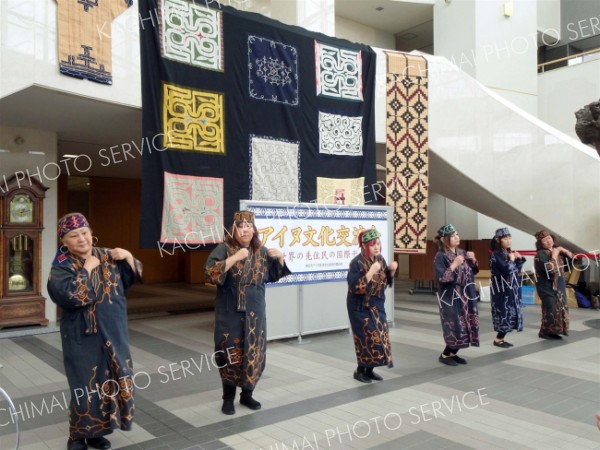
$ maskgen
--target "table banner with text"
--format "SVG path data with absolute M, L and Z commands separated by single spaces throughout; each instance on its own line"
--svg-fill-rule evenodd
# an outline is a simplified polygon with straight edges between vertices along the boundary
M 360 251 L 357 241 L 358 234 L 364 229 L 375 227 L 381 234 L 382 253 L 387 261 L 392 243 L 388 227 L 391 222 L 391 208 L 379 206 L 372 207 L 358 206 L 350 207 L 332 204 L 328 205 L 307 203 L 267 205 L 250 202 L 244 203 L 242 207 L 255 213 L 255 221 L 262 244 L 268 248 L 276 248 L 283 252 L 288 266 L 293 274 L 280 281 L 281 284 L 292 284 L 315 283 L 345 280 L 350 262 Z

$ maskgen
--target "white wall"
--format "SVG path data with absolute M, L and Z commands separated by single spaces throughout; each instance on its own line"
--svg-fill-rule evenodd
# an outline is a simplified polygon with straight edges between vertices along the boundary
M 475 23 L 476 17 L 475 0 L 460 0 L 447 3 L 443 0 L 436 0 L 434 7 L 434 45 L 435 55 L 443 56 L 456 64 L 462 70 L 472 76 L 476 77 L 476 34 Z
M 435 54 L 449 59 L 463 71 L 474 77 L 480 82 L 531 114 L 537 115 L 537 39 L 536 2 L 531 0 L 512 0 L 513 14 L 509 17 L 504 16 L 504 6 L 509 0 L 457 0 L 447 3 L 443 0 L 437 0 L 434 9 L 434 42 Z
M 335 20 L 335 36 L 339 38 L 346 39 L 355 42 L 365 44 L 370 46 L 388 49 L 395 49 L 395 38 L 393 34 L 380 30 L 375 29 L 342 17 L 336 15 Z
M 561 5 L 561 23 L 562 27 L 561 34 L 561 40 L 558 45 L 562 45 L 595 36 L 599 35 L 598 27 L 600 16 L 600 2 L 596 0 L 562 0 Z
M 537 0 L 537 28 L 538 32 L 548 36 L 560 40 L 561 36 L 561 0 Z M 551 43 L 550 39 L 544 38 L 545 42 Z
M 539 118 L 550 125 L 579 141 L 575 131 L 575 112 L 584 106 L 600 98 L 600 59 L 576 65 L 564 67 L 539 74 Z
M 504 6 L 508 0 L 487 0 L 477 3 L 476 23 L 477 45 L 477 63 L 476 77 L 479 82 L 493 89 L 505 98 L 531 114 L 537 115 L 537 51 L 537 35 L 536 2 L 529 0 L 512 0 L 513 8 L 513 14 L 509 17 L 504 16 Z
M 57 150 L 57 136 L 55 132 L 17 128 L 11 128 L 0 125 L 0 149 L 10 150 L 10 153 L 0 152 L 0 179 L 2 183 L 16 172 L 20 171 L 24 173 L 35 174 L 39 168 L 42 179 L 33 176 L 37 181 L 41 181 L 44 186 L 48 187 L 44 201 L 44 228 L 42 235 L 41 283 L 42 294 L 46 299 L 46 318 L 52 322 L 56 320 L 56 305 L 50 300 L 46 288 L 47 279 L 57 246 L 56 230 L 57 218 L 56 214 L 57 206 L 57 182 L 51 179 L 60 173 L 54 169 L 53 163 L 57 160 L 56 156 Z M 28 151 L 43 151 L 46 155 L 30 155 Z M 22 144 L 15 143 L 17 137 L 24 139 Z M 29 178 L 25 178 L 22 183 L 26 183 Z

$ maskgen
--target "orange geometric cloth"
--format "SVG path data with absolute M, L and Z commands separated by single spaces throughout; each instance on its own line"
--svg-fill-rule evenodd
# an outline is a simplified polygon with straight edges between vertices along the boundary
M 386 204 L 393 207 L 394 229 L 394 252 L 399 253 L 426 254 L 428 187 L 428 91 L 427 62 L 423 57 L 394 52 L 387 52 L 386 101 L 387 105 L 386 124 L 386 185 L 387 189 Z
M 103 84 L 112 84 L 112 21 L 133 4 L 132 0 L 57 0 L 58 55 L 60 72 L 64 74 L 78 78 L 84 78 Z

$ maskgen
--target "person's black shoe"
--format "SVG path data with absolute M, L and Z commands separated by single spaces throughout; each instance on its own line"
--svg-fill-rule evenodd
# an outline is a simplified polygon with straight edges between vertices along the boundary
M 235 414 L 235 409 L 233 400 L 223 400 L 222 411 L 222 413 L 227 415 L 231 415 Z
M 554 339 L 551 335 L 540 332 L 539 331 L 538 336 L 539 338 L 551 340 Z
M 358 371 L 355 371 L 353 375 L 353 377 L 354 379 L 363 383 L 371 383 L 371 378 L 368 377 L 367 374 L 363 373 L 359 373 Z
M 499 341 L 494 340 L 493 345 L 499 347 L 504 348 L 508 348 L 513 347 L 513 344 L 507 342 L 503 340 Z
M 457 355 L 452 355 L 454 356 L 449 357 L 457 363 L 459 364 L 466 365 L 467 363 L 467 361 L 463 358 L 462 358 Z
M 89 449 L 85 442 L 85 439 L 80 439 L 76 440 L 68 439 L 67 448 L 67 450 L 85 450 Z
M 441 353 L 438 359 L 438 360 L 438 361 L 443 364 L 451 366 L 458 366 L 456 365 L 460 364 L 451 357 L 444 357 Z
M 382 381 L 383 379 L 382 377 L 373 371 L 370 371 L 366 373 L 366 374 L 369 379 L 376 381 Z
M 559 340 L 563 337 L 557 334 L 550 334 L 548 335 L 552 338 L 551 339 Z
M 253 399 L 251 392 L 249 395 L 243 392 L 240 396 L 240 404 L 241 404 L 253 410 L 257 410 L 261 409 L 261 403 Z
M 87 444 L 92 447 L 101 450 L 107 450 L 111 448 L 111 444 L 109 440 L 103 437 L 97 437 L 95 438 L 90 438 L 86 439 Z

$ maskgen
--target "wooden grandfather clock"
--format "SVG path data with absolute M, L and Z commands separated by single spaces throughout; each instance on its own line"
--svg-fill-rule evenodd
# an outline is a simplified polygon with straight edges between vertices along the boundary
M 45 299 L 41 294 L 41 246 L 43 226 L 43 201 L 47 188 L 35 179 L 19 180 L 13 174 L 0 188 L 0 328 L 15 326 L 34 325 L 48 326 L 48 321 L 45 317 Z

